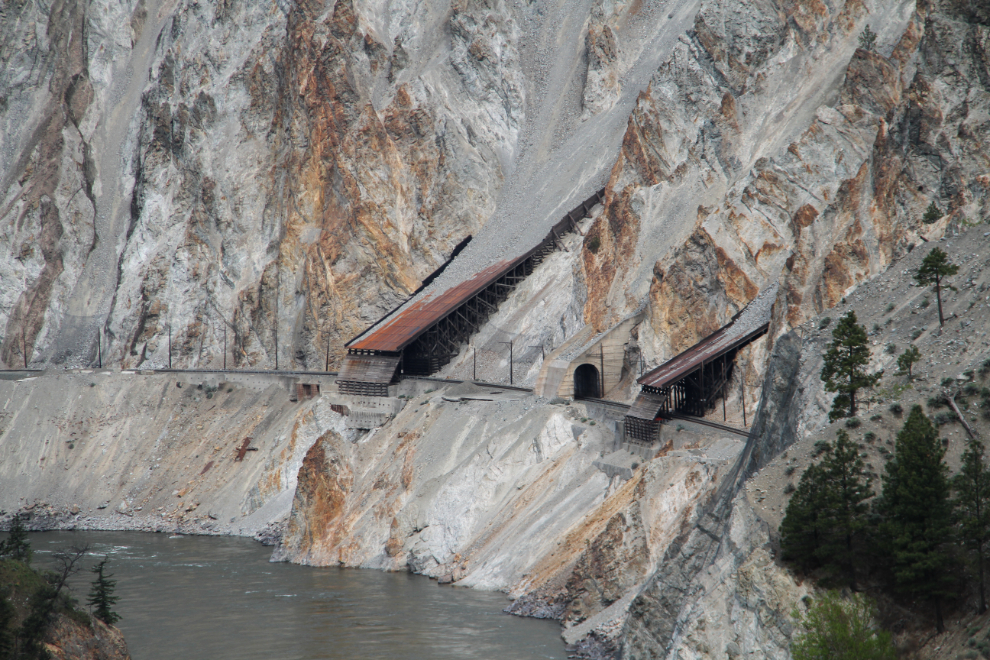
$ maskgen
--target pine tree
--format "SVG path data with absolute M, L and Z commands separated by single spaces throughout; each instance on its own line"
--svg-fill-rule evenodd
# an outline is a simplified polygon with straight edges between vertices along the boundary
M 94 613 L 96 617 L 111 626 L 120 620 L 120 616 L 110 608 L 118 601 L 118 597 L 113 595 L 116 585 L 116 581 L 111 579 L 112 575 L 105 574 L 105 567 L 109 558 L 106 557 L 90 570 L 98 576 L 92 583 L 92 589 L 87 600 L 87 604 L 95 608 Z
M 869 478 L 865 474 L 863 461 L 859 454 L 857 446 L 851 441 L 845 430 L 840 429 L 835 444 L 821 464 L 827 483 L 824 515 L 828 529 L 821 551 L 828 564 L 839 571 L 844 572 L 851 588 L 855 588 L 855 573 L 856 555 L 854 546 L 865 527 L 868 508 L 866 501 L 873 496 Z
M 812 464 L 805 471 L 787 506 L 785 514 L 780 526 L 782 556 L 784 560 L 796 563 L 801 569 L 806 571 L 818 566 L 825 532 L 825 518 L 823 514 L 827 497 L 827 477 L 820 465 Z
M 942 212 L 934 201 L 931 201 L 924 214 L 922 220 L 924 224 L 933 224 L 939 220 L 942 216 Z
M 867 25 L 859 37 L 859 45 L 861 49 L 872 52 L 875 51 L 875 47 L 877 38 L 877 34 L 872 31 L 869 25 Z
M 943 308 L 940 293 L 943 286 L 953 291 L 957 290 L 954 286 L 942 285 L 942 279 L 954 275 L 958 272 L 958 266 L 951 263 L 948 259 L 948 255 L 936 246 L 924 259 L 914 276 L 918 286 L 929 286 L 934 285 L 938 304 L 940 326 L 944 326 Z
M 984 585 L 984 557 L 987 543 L 990 538 L 990 468 L 987 464 L 984 445 L 973 438 L 963 455 L 961 471 L 952 479 L 952 487 L 956 494 L 953 504 L 957 513 L 961 539 L 976 554 L 976 561 L 980 600 L 979 612 L 983 613 L 987 610 Z
M 856 312 L 850 311 L 842 317 L 832 333 L 833 340 L 823 358 L 824 364 L 821 375 L 826 391 L 837 392 L 829 416 L 830 421 L 845 417 L 855 417 L 857 408 L 856 395 L 860 389 L 874 386 L 879 380 L 882 374 L 866 374 L 865 369 L 870 360 L 870 352 L 865 328 L 857 324 Z
M 27 530 L 18 514 L 14 514 L 11 523 L 8 538 L 0 543 L 0 558 L 7 558 L 26 563 L 30 563 L 32 552 L 27 536 Z
M 9 599 L 9 591 L 6 587 L 0 590 L 0 659 L 14 658 L 14 631 L 12 625 L 16 618 L 16 609 Z
M 949 494 L 948 469 L 944 461 L 945 451 L 934 426 L 919 405 L 914 405 L 896 440 L 894 456 L 886 465 L 881 499 L 878 507 L 884 518 L 881 528 L 891 551 L 892 569 L 897 589 L 905 594 L 928 600 L 934 605 L 938 632 L 944 632 L 940 600 L 947 594 L 949 574 L 949 557 L 944 546 L 952 533 Z
M 919 350 L 916 346 L 912 345 L 898 357 L 897 363 L 899 370 L 903 373 L 907 373 L 909 380 L 913 378 L 912 373 L 913 364 L 917 363 L 921 358 L 921 354 Z

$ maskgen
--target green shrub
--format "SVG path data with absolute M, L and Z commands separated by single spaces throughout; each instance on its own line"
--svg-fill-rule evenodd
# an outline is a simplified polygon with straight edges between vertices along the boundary
M 903 411 L 903 407 L 900 403 L 894 402 L 889 408 L 892 414 L 898 417 L 902 415 Z
M 846 428 L 853 429 L 857 428 L 861 426 L 861 421 L 857 418 L 853 417 L 846 420 L 845 424 Z
M 954 412 L 949 412 L 940 412 L 933 416 L 932 421 L 937 426 L 942 426 L 957 421 L 957 417 Z
M 588 249 L 591 253 L 596 254 L 600 248 L 601 242 L 599 235 L 595 234 L 588 239 L 587 246 Z
M 877 437 L 875 433 L 871 431 L 870 432 L 865 433 L 864 438 L 867 442 L 871 443 L 875 442 L 875 441 Z
M 940 381 L 941 387 L 950 387 L 954 385 L 955 381 L 952 377 L 945 377 Z
M 829 317 L 824 317 L 820 320 L 819 325 L 819 330 L 823 330 L 829 326 L 831 322 L 831 318 Z
M 795 615 L 800 631 L 794 638 L 790 648 L 794 660 L 892 660 L 896 657 L 890 633 L 879 629 L 876 624 L 876 606 L 863 594 L 855 594 L 844 600 L 837 591 L 829 591 L 814 601 L 805 616 Z
M 923 333 L 923 329 L 916 329 L 912 331 L 911 335 L 911 339 L 914 340 L 918 339 Z
M 948 405 L 948 399 L 943 395 L 937 395 L 935 396 L 929 397 L 926 403 L 929 408 L 933 410 L 936 410 Z
M 892 355 L 897 352 L 897 347 L 895 343 L 891 342 L 885 346 L 884 353 Z
M 889 302 L 885 309 L 885 314 L 889 314 L 890 313 L 896 308 L 895 304 L 891 302 L 890 304 Z

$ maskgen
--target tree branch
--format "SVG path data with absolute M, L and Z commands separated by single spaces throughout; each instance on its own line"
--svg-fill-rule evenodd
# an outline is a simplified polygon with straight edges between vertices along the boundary
M 955 397 L 959 394 L 958 389 L 951 397 L 947 397 L 950 405 L 956 414 L 959 420 L 966 430 L 971 438 L 975 440 L 979 437 L 966 421 L 955 402 Z

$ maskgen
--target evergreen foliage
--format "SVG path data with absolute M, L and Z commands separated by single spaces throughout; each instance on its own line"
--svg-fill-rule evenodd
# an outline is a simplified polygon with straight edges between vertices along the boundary
M 872 31 L 869 25 L 867 25 L 859 37 L 859 47 L 864 50 L 872 52 L 875 52 L 876 41 L 877 39 L 877 34 Z
M 780 528 L 782 556 L 784 560 L 795 563 L 803 570 L 807 571 L 818 566 L 825 529 L 825 521 L 822 514 L 827 496 L 827 479 L 820 465 L 812 464 L 805 470 L 795 491 L 789 501 Z M 832 450 L 829 444 L 827 451 Z
M 878 507 L 884 519 L 880 527 L 889 550 L 896 587 L 902 593 L 929 601 L 934 605 L 938 632 L 944 632 L 940 600 L 948 593 L 950 560 L 945 546 L 951 537 L 951 509 L 949 495 L 948 469 L 944 461 L 945 451 L 934 426 L 919 405 L 915 405 L 897 436 L 894 457 L 886 465 L 881 496 Z
M 825 390 L 829 392 L 837 392 L 828 418 L 833 422 L 839 418 L 856 416 L 858 391 L 863 388 L 872 387 L 879 381 L 881 374 L 866 374 L 865 369 L 870 360 L 870 352 L 865 328 L 857 324 L 856 312 L 850 311 L 842 317 L 832 333 L 833 339 L 825 355 L 821 378 L 825 384 Z
M 54 588 L 47 585 L 33 593 L 30 599 L 28 616 L 24 620 L 18 632 L 20 654 L 16 657 L 30 660 L 48 660 L 50 656 L 45 647 L 44 636 L 54 619 L 57 594 Z
M 918 286 L 934 286 L 937 299 L 940 326 L 944 326 L 944 320 L 941 296 L 941 290 L 943 286 L 953 291 L 957 291 L 955 287 L 943 284 L 942 279 L 954 275 L 958 272 L 958 266 L 951 263 L 946 253 L 936 246 L 924 259 L 914 276 Z
M 962 458 L 962 465 L 959 473 L 952 478 L 952 486 L 956 496 L 953 502 L 957 517 L 960 537 L 963 542 L 975 555 L 980 599 L 979 612 L 983 613 L 987 609 L 984 584 L 984 570 L 986 546 L 990 536 L 990 468 L 987 464 L 985 449 L 982 443 L 972 438 Z
M 27 536 L 27 531 L 19 515 L 15 514 L 12 518 L 8 538 L 0 542 L 0 558 L 6 558 L 11 559 L 29 564 L 32 556 L 32 552 Z
M 92 583 L 92 588 L 86 603 L 94 608 L 94 615 L 108 625 L 113 625 L 120 620 L 120 616 L 110 608 L 117 602 L 119 597 L 113 595 L 116 585 L 116 580 L 112 580 L 112 574 L 105 574 L 105 568 L 108 558 L 102 560 L 90 570 L 98 576 Z
M 805 571 L 821 567 L 828 575 L 839 576 L 850 585 L 855 586 L 856 550 L 865 527 L 868 508 L 866 502 L 873 494 L 856 446 L 849 438 L 845 430 L 840 429 L 835 443 L 822 443 L 821 450 L 825 458 L 818 464 L 813 464 L 806 470 L 789 502 L 780 529 L 783 560 L 796 563 Z
M 943 214 L 934 201 L 931 201 L 924 214 L 922 219 L 925 224 L 933 224 L 941 218 Z
M 919 349 L 915 346 L 911 345 L 899 356 L 897 361 L 898 369 L 903 373 L 907 373 L 909 379 L 913 378 L 912 373 L 912 366 L 921 359 L 921 354 Z
M 827 453 L 821 465 L 826 478 L 825 491 L 826 495 L 824 515 L 828 531 L 821 549 L 828 564 L 844 574 L 850 586 L 855 587 L 856 544 L 866 525 L 867 500 L 873 496 L 869 478 L 865 474 L 863 460 L 859 455 L 857 446 L 851 441 L 845 430 L 840 429 L 832 451 Z
M 9 589 L 5 587 L 0 592 L 0 659 L 13 658 L 15 639 L 13 625 L 16 615 L 16 609 L 9 600 Z
M 794 660 L 894 660 L 896 656 L 890 633 L 876 628 L 876 608 L 872 601 L 860 594 L 854 594 L 850 599 L 843 599 L 837 591 L 828 591 L 813 603 L 805 617 L 799 617 L 798 623 L 804 629 L 792 643 L 791 650 Z

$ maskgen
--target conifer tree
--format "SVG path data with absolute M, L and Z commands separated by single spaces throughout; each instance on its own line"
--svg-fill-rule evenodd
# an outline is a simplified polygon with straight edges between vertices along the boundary
M 927 600 L 934 605 L 938 633 L 944 632 L 940 600 L 947 594 L 949 575 L 949 558 L 945 546 L 951 535 L 951 510 L 949 495 L 948 469 L 944 461 L 945 451 L 934 426 L 919 405 L 914 405 L 896 440 L 894 456 L 886 465 L 881 499 L 878 507 L 884 518 L 881 528 L 891 551 L 892 570 L 896 586 L 902 593 Z
M 866 526 L 867 500 L 873 496 L 869 478 L 865 474 L 863 461 L 859 454 L 857 446 L 851 441 L 845 430 L 840 429 L 834 446 L 823 461 L 822 466 L 826 479 L 826 492 L 824 516 L 829 530 L 821 550 L 828 564 L 845 573 L 851 587 L 855 589 L 855 571 L 856 557 L 854 544 Z
M 105 574 L 105 567 L 109 558 L 105 558 L 90 570 L 98 576 L 92 583 L 92 588 L 86 603 L 95 608 L 94 615 L 108 625 L 112 625 L 120 620 L 120 616 L 110 608 L 119 600 L 117 596 L 113 595 L 116 585 L 116 581 L 111 579 L 112 575 Z
M 872 52 L 875 51 L 875 47 L 877 38 L 877 34 L 872 31 L 869 25 L 867 25 L 859 37 L 859 46 L 864 50 Z
M 14 514 L 11 523 L 8 538 L 0 543 L 0 558 L 7 558 L 26 563 L 30 563 L 32 552 L 27 536 L 27 530 L 21 518 L 18 514 Z
M 953 291 L 958 290 L 954 287 L 942 283 L 943 278 L 955 275 L 958 271 L 958 266 L 951 263 L 948 259 L 948 255 L 936 246 L 925 258 L 913 277 L 919 286 L 934 286 L 937 299 L 940 326 L 944 326 L 943 308 L 940 294 L 943 286 Z
M 934 201 L 931 201 L 924 214 L 922 219 L 925 224 L 933 224 L 939 220 L 942 216 L 942 212 Z
M 827 480 L 824 470 L 818 465 L 812 464 L 805 471 L 787 506 L 785 514 L 780 526 L 782 556 L 784 560 L 796 563 L 801 569 L 806 571 L 818 566 L 825 532 L 825 518 L 823 514 L 827 495 Z
M 952 486 L 956 496 L 953 502 L 959 524 L 961 540 L 975 553 L 980 599 L 979 613 L 983 613 L 987 609 L 984 584 L 984 569 L 986 545 L 990 537 L 990 468 L 987 464 L 984 445 L 973 438 L 963 455 L 961 471 L 952 479 Z
M 0 659 L 14 658 L 14 635 L 13 624 L 16 618 L 16 610 L 9 599 L 9 591 L 5 586 L 0 592 Z
M 865 328 L 857 324 L 857 319 L 854 311 L 850 311 L 842 317 L 832 333 L 833 340 L 823 358 L 824 364 L 821 375 L 826 391 L 837 392 L 829 416 L 830 421 L 845 417 L 855 417 L 857 408 L 856 396 L 860 389 L 874 386 L 879 380 L 882 374 L 867 374 L 865 369 L 869 362 L 870 356 Z
M 917 346 L 911 345 L 898 357 L 897 363 L 899 370 L 903 373 L 907 373 L 909 380 L 913 378 L 912 373 L 913 364 L 917 363 L 921 358 L 921 354 Z

